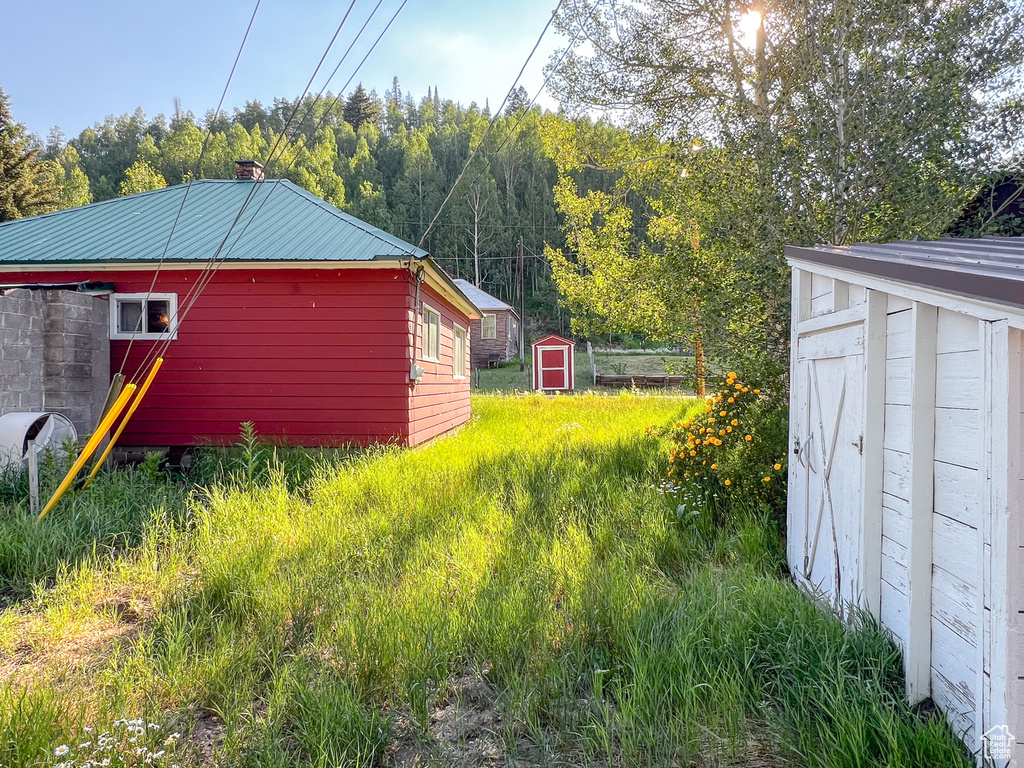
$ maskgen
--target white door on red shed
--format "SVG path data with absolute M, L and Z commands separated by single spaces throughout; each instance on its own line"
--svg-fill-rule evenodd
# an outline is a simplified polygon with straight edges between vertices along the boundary
M 861 601 L 860 573 L 861 481 L 863 470 L 864 324 L 855 325 L 799 336 L 794 386 L 797 390 L 793 420 L 793 449 L 790 493 L 802 494 L 804 518 L 790 521 L 798 530 L 789 531 L 790 542 L 802 542 L 802 551 L 791 552 L 790 561 L 796 577 L 814 590 L 842 601 L 838 607 Z

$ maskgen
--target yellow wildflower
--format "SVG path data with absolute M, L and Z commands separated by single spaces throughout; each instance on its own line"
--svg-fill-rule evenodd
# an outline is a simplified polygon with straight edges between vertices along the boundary
M 781 463 L 776 463 L 774 466 L 774 470 L 778 471 L 781 470 L 782 466 Z
M 744 437 L 747 442 L 751 442 L 753 438 L 752 439 L 752 435 L 748 434 Z
M 725 487 L 726 486 L 730 486 L 731 485 L 731 481 L 730 479 L 726 479 L 724 482 Z

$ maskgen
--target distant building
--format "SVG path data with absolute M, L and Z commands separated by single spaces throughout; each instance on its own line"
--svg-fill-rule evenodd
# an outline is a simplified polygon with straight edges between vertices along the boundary
M 485 367 L 506 362 L 519 354 L 520 317 L 511 306 L 465 280 L 455 278 L 454 282 L 460 290 L 481 312 L 483 318 L 470 320 L 471 350 L 472 367 Z

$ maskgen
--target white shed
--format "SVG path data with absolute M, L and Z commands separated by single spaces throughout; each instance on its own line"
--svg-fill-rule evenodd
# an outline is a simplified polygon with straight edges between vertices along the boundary
M 793 273 L 788 559 L 793 578 L 841 608 L 854 604 L 864 607 L 894 634 L 904 650 L 908 695 L 914 702 L 931 696 L 972 750 L 981 750 L 983 733 L 1011 734 L 1024 743 L 1024 638 L 1020 629 L 1024 602 L 1024 527 L 1022 523 L 1022 358 L 1024 335 L 1024 238 L 986 238 L 877 245 L 790 247 L 785 252 Z

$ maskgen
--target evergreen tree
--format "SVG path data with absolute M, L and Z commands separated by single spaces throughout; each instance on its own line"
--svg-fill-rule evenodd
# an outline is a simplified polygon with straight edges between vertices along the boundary
M 0 87 L 0 221 L 16 219 L 55 209 L 59 203 L 59 192 L 51 175 L 44 172 L 45 168 L 37 159 L 40 148 L 35 146 L 24 125 L 14 122 L 9 106 L 9 99 Z
M 343 116 L 356 132 L 365 123 L 369 123 L 375 126 L 379 124 L 381 116 L 381 105 L 368 94 L 360 83 L 352 94 L 347 98 L 343 111 Z

